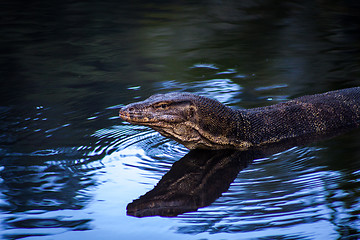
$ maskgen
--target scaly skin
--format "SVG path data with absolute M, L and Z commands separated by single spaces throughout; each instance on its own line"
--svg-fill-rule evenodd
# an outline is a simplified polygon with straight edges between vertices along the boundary
M 173 139 L 190 149 L 202 148 L 207 149 L 223 149 L 230 148 L 243 149 L 300 137 L 311 137 L 331 134 L 331 132 L 349 130 L 360 126 L 360 87 L 356 87 L 319 94 L 300 97 L 286 102 L 264 107 L 240 110 L 232 109 L 215 100 L 189 93 L 182 93 L 178 92 L 154 95 L 141 102 L 130 104 L 120 109 L 119 115 L 124 120 L 133 124 L 149 126 L 163 135 Z

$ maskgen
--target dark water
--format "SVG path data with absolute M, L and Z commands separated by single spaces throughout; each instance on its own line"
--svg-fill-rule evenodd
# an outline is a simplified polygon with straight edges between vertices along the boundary
M 1 1 L 0 8 L 0 235 L 2 239 L 80 239 L 355 239 L 360 238 L 360 141 L 359 130 L 329 140 L 291 148 L 262 158 L 257 158 L 237 175 L 227 191 L 207 207 L 171 218 L 163 217 L 136 218 L 126 215 L 126 205 L 152 189 L 173 164 L 188 153 L 187 149 L 147 128 L 126 124 L 117 117 L 119 106 L 143 99 L 154 93 L 173 91 L 189 91 L 212 97 L 236 108 L 264 106 L 303 95 L 360 85 L 360 5 L 355 1 L 156 1 L 148 2 L 102 1 L 82 3 L 77 1 Z

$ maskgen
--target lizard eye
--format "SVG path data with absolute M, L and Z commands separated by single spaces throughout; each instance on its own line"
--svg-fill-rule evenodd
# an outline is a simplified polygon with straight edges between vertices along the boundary
M 163 103 L 161 104 L 155 105 L 154 108 L 157 109 L 166 109 L 168 106 L 168 104 Z

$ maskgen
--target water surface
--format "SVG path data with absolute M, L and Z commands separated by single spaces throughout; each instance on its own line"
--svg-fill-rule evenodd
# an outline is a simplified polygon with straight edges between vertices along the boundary
M 0 7 L 0 77 L 0 236 L 4 239 L 100 239 L 265 239 L 355 239 L 360 237 L 360 148 L 359 129 L 329 140 L 291 148 L 266 157 L 253 159 L 251 164 L 239 173 L 226 191 L 209 206 L 171 218 L 165 217 L 138 218 L 126 215 L 126 205 L 152 189 L 174 164 L 189 152 L 186 148 L 148 128 L 129 125 L 117 117 L 118 109 L 125 104 L 144 99 L 153 94 L 172 91 L 188 91 L 214 98 L 235 108 L 247 108 L 269 105 L 299 96 L 360 85 L 359 16 L 359 4 L 353 1 L 340 2 L 302 1 L 216 1 L 180 3 L 176 1 L 158 2 L 139 1 L 135 4 L 122 1 L 107 1 L 84 3 L 76 1 L 19 3 L 6 1 Z

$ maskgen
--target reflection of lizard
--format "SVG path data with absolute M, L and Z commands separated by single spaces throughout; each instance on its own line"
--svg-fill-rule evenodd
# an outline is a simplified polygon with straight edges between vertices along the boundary
M 163 176 L 154 189 L 127 205 L 127 214 L 132 216 L 141 217 L 158 215 L 161 216 L 176 216 L 183 213 L 195 211 L 199 208 L 207 206 L 213 202 L 225 192 L 236 177 L 240 170 L 246 167 L 254 158 L 253 151 L 219 150 L 214 151 L 198 149 L 191 151 L 178 161 L 174 163 L 169 172 Z
M 359 127 L 360 123 L 360 87 L 356 87 L 319 94 L 300 97 L 286 102 L 264 107 L 239 110 L 232 109 L 215 100 L 189 93 L 182 93 L 178 92 L 154 95 L 144 101 L 127 105 L 120 110 L 120 117 L 130 123 L 149 126 L 164 135 L 177 141 L 190 149 L 201 148 L 220 149 L 229 148 L 246 149 L 253 146 L 258 146 L 283 140 L 300 137 L 326 135 L 335 131 L 341 131 Z

